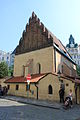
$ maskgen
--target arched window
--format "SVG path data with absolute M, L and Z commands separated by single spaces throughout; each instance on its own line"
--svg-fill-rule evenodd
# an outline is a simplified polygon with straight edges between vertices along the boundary
M 37 73 L 40 74 L 41 72 L 41 64 L 39 62 L 37 65 Z
M 48 94 L 53 94 L 53 90 L 51 85 L 49 85 L 48 90 Z

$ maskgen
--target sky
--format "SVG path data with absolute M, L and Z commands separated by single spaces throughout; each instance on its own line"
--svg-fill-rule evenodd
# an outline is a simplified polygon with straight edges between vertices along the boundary
M 25 27 L 28 22 L 29 18 L 30 17 L 31 17 L 33 10 L 39 19 L 40 17 L 40 21 L 64 44 L 62 45 L 65 45 L 69 43 L 69 38 L 71 33 L 72 34 L 75 40 L 75 44 L 76 43 L 80 44 L 80 0 L 0 0 L 0 50 L 7 52 L 13 51 L 19 43 L 19 41 L 22 35 L 23 30 L 25 30 Z

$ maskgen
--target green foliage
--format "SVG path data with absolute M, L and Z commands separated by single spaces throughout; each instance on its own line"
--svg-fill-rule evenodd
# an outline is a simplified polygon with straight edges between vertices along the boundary
M 8 70 L 8 76 L 13 76 L 13 72 L 14 66 L 13 65 L 9 67 Z
M 8 75 L 8 66 L 5 62 L 1 62 L 0 65 L 0 78 L 3 78 Z
M 77 69 L 77 73 L 80 77 L 80 66 L 77 65 L 76 68 Z

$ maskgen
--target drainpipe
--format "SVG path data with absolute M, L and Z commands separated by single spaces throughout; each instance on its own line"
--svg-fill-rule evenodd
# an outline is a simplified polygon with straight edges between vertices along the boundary
M 37 92 L 37 101 L 38 99 L 38 86 L 36 84 L 35 82 L 35 84 Z
M 76 103 L 77 105 L 77 84 L 75 82 L 75 93 Z

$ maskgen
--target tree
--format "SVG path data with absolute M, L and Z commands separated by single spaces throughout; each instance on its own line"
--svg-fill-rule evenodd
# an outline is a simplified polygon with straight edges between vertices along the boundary
M 77 65 L 76 68 L 77 69 L 77 73 L 80 77 L 80 66 Z
M 13 72 L 14 66 L 13 65 L 9 67 L 8 70 L 8 76 L 13 76 Z
M 0 65 L 0 78 L 3 78 L 8 75 L 8 66 L 5 62 L 1 62 Z

